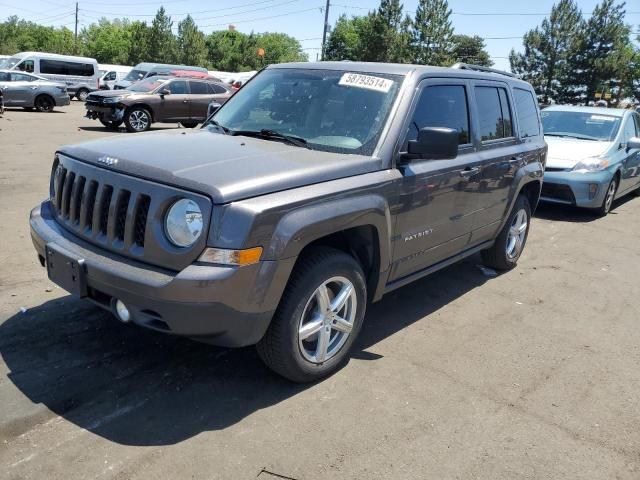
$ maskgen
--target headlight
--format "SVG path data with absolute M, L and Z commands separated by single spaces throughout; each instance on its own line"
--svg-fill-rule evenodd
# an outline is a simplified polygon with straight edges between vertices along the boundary
M 198 239 L 202 233 L 203 225 L 203 218 L 201 210 L 194 200 L 182 199 L 175 202 L 168 211 L 165 218 L 165 231 L 170 241 L 175 245 L 179 247 L 188 247 L 194 244 Z
M 608 160 L 594 157 L 585 159 L 577 163 L 573 169 L 573 171 L 582 173 L 600 171 L 606 169 L 609 165 Z
M 114 104 L 119 102 L 125 97 L 119 96 L 117 97 L 108 97 L 104 99 L 103 103 L 108 104 Z

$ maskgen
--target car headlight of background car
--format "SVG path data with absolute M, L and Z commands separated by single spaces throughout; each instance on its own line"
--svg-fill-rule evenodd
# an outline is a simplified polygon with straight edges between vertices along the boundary
M 596 157 L 592 157 L 583 160 L 579 162 L 574 166 L 573 171 L 583 173 L 600 171 L 606 169 L 609 165 L 608 160 Z
M 202 212 L 197 203 L 189 199 L 184 198 L 175 202 L 169 209 L 165 218 L 165 231 L 169 240 L 176 246 L 181 247 L 189 247 L 193 245 L 202 234 L 203 226 L 203 217 Z

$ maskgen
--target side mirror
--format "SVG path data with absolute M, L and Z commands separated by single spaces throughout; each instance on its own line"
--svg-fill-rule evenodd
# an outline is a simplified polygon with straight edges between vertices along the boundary
M 171 94 L 171 91 L 169 89 L 165 88 L 160 91 L 160 95 L 163 96 Z
M 222 106 L 221 104 L 216 102 L 213 102 L 209 104 L 208 108 L 207 117 L 211 116 L 213 114 Z
M 638 149 L 640 149 L 640 137 L 631 137 L 627 142 L 626 146 L 626 150 L 627 152 L 631 150 Z
M 408 142 L 408 151 L 404 158 L 411 159 L 452 159 L 457 158 L 459 142 L 459 132 L 455 129 L 443 127 L 423 127 L 418 133 L 417 139 Z

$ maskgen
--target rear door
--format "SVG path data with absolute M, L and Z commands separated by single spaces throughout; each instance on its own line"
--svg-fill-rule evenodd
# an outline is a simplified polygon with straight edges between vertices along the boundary
M 210 91 L 206 82 L 194 80 L 189 80 L 191 94 L 190 101 L 190 118 L 196 121 L 202 121 L 206 118 L 208 105 L 212 101 L 214 97 L 211 91 Z
M 406 151 L 407 142 L 416 138 L 419 129 L 427 126 L 448 127 L 458 130 L 460 144 L 457 158 L 449 160 L 412 159 L 409 163 L 398 166 L 403 176 L 399 183 L 399 201 L 396 213 L 396 232 L 394 244 L 394 262 L 389 280 L 395 280 L 435 264 L 465 249 L 468 243 L 471 229 L 470 214 L 474 208 L 461 193 L 468 175 L 474 175 L 470 167 L 476 159 L 475 148 L 471 140 L 469 107 L 469 85 L 465 80 L 451 79 L 430 79 L 422 82 L 407 126 L 407 131 L 401 150 Z
M 481 80 L 473 82 L 473 90 L 475 118 L 476 143 L 478 151 L 478 174 L 470 179 L 463 189 L 475 206 L 473 217 L 473 233 L 471 242 L 475 244 L 494 238 L 506 213 L 511 188 L 518 168 L 524 161 L 514 129 L 512 103 L 507 83 Z

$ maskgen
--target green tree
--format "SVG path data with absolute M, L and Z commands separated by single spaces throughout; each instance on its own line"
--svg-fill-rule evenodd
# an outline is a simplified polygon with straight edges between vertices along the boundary
M 633 50 L 630 39 L 630 27 L 624 23 L 625 11 L 625 3 L 615 4 L 615 0 L 603 0 L 595 9 L 587 21 L 582 23 L 579 37 L 573 61 L 569 83 L 580 92 L 582 101 L 594 100 L 596 92 L 604 90 L 619 95 L 633 58 Z
M 126 26 L 126 31 L 129 42 L 126 64 L 134 66 L 139 63 L 149 60 L 149 44 L 151 33 L 151 29 L 146 22 L 140 21 L 134 21 Z
M 325 59 L 338 61 L 345 60 L 357 61 L 362 60 L 364 47 L 373 17 L 370 13 L 368 16 L 358 16 L 349 18 L 345 15 L 341 15 L 338 19 L 327 41 L 325 52 Z
M 299 41 L 289 35 L 282 33 L 263 33 L 257 35 L 255 39 L 256 50 L 253 53 L 256 67 L 260 67 L 264 65 L 275 63 L 308 61 L 307 55 L 303 52 Z M 265 57 L 261 60 L 257 56 L 257 48 L 263 48 L 265 52 Z M 248 52 L 250 55 L 252 52 Z
M 253 34 L 249 35 L 235 31 L 217 31 L 210 34 L 206 40 L 209 61 L 213 68 L 224 71 L 249 71 L 254 69 L 256 64 L 256 57 L 257 46 L 255 42 L 255 37 Z
M 198 28 L 191 16 L 187 14 L 187 17 L 178 23 L 178 36 L 177 40 L 178 50 L 178 60 L 181 64 L 196 66 L 205 66 L 207 63 L 207 50 L 205 36 Z
M 371 18 L 366 33 L 366 42 L 362 42 L 362 60 L 366 61 L 389 62 L 394 61 L 395 45 L 402 22 L 403 18 L 402 13 L 403 7 L 399 0 L 382 0 L 376 12 L 370 14 Z
M 532 84 L 545 103 L 552 99 L 561 102 L 570 101 L 575 94 L 575 90 L 570 84 L 569 78 L 575 66 L 575 55 L 580 47 L 581 41 L 583 19 L 580 11 L 574 0 L 562 0 L 553 6 L 549 17 L 543 20 L 541 26 L 526 33 L 524 37 L 524 53 L 516 53 L 513 49 L 510 55 L 510 62 L 512 71 L 520 75 Z
M 91 57 L 96 58 L 98 62 L 110 64 L 126 64 L 129 59 L 129 53 L 130 41 L 128 29 L 128 21 L 117 19 L 110 21 L 105 18 L 101 18 L 97 23 L 92 24 L 88 27 L 83 29 L 79 35 L 82 46 L 81 50 L 82 54 Z
M 413 27 L 413 46 L 416 63 L 428 65 L 447 66 L 451 64 L 451 54 L 453 30 L 450 18 L 451 12 L 447 0 L 419 0 Z
M 451 58 L 453 62 L 460 62 L 474 64 L 489 67 L 493 66 L 493 62 L 485 48 L 484 38 L 478 36 L 456 35 L 452 35 L 452 41 Z
M 152 23 L 148 39 L 148 61 L 171 64 L 177 62 L 177 41 L 172 31 L 173 23 L 170 16 L 166 14 L 165 8 L 161 6 L 156 15 Z

